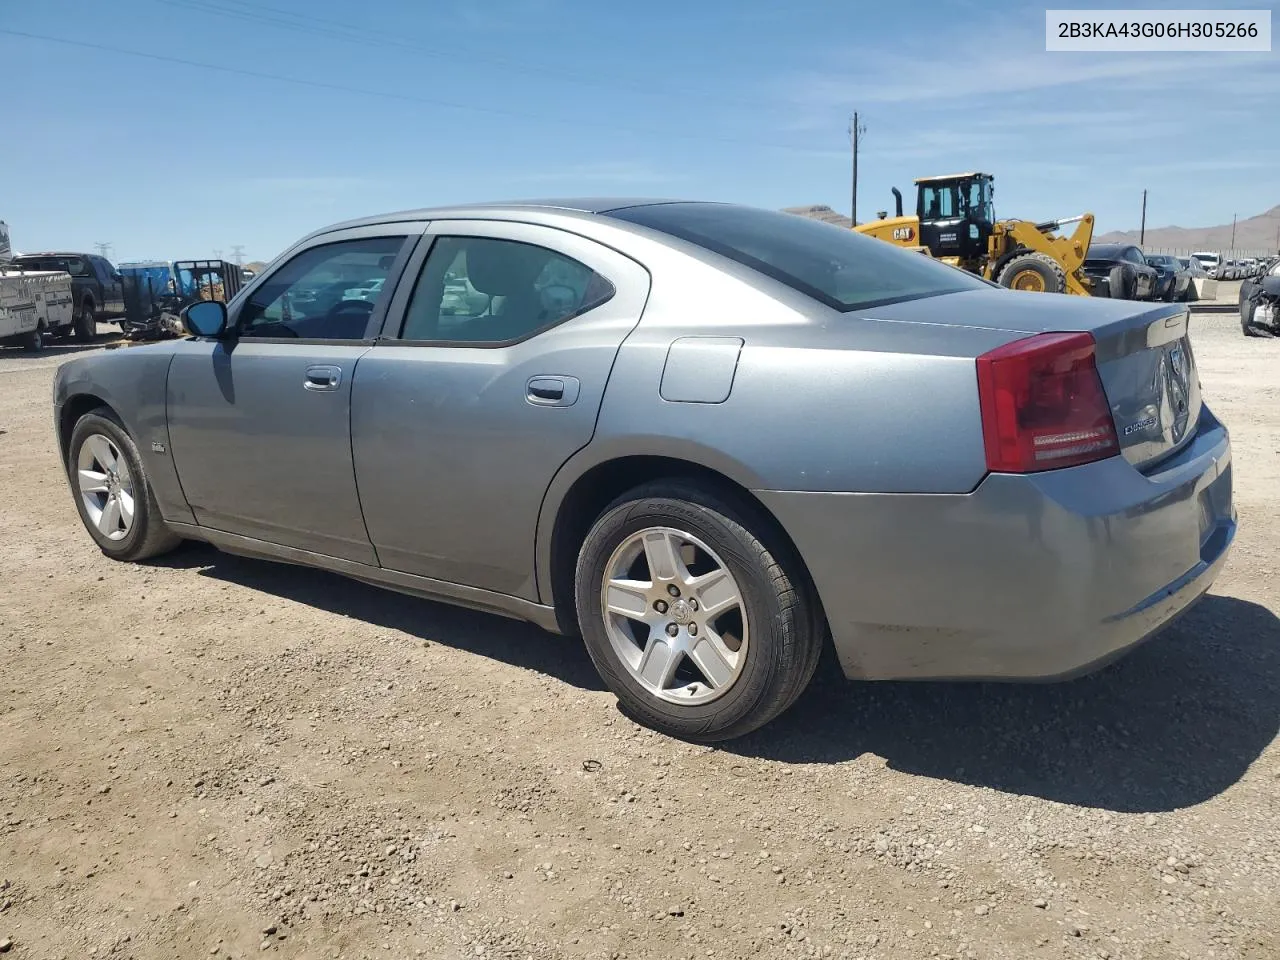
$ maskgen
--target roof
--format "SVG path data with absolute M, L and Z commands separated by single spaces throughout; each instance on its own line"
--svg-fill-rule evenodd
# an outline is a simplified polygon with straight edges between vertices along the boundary
M 593 215 L 631 207 L 683 201 L 675 199 L 612 197 L 590 198 L 554 198 L 464 203 L 455 205 L 401 210 L 368 216 L 329 225 L 310 234 L 308 238 L 318 235 L 356 227 L 408 221 L 485 217 L 500 218 L 515 213 L 538 211 Z
M 29 251 L 21 254 L 15 253 L 14 255 L 15 259 L 20 257 L 24 258 L 35 257 L 87 257 L 92 255 L 83 252 L 65 251 Z
M 990 177 L 993 175 L 979 172 L 969 172 L 949 175 L 941 175 L 917 178 L 913 182 L 917 184 L 941 181 L 948 181 L 968 178 L 983 177 Z

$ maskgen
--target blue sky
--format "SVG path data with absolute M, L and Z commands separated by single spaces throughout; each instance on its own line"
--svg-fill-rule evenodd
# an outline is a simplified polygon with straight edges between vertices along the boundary
M 979 168 L 995 174 L 997 213 L 1037 219 L 1094 211 L 1100 231 L 1138 226 L 1142 188 L 1149 188 L 1148 225 L 1212 225 L 1261 212 L 1280 202 L 1280 54 L 1046 53 L 1043 4 L 966 2 L 651 0 L 643 4 L 550 0 L 26 0 L 0 0 L 0 62 L 8 90 L 0 164 L 0 211 L 19 250 L 112 243 L 115 260 L 206 256 L 240 243 L 248 259 L 268 259 L 306 231 L 351 216 L 457 201 L 576 195 L 664 196 L 726 200 L 773 207 L 822 202 L 849 212 L 848 115 L 857 108 L 867 128 L 860 157 L 859 219 L 890 205 L 893 184 L 911 197 L 913 177 Z M 139 58 L 122 49 L 216 65 L 226 70 Z M 87 47 L 11 35 L 9 30 L 99 46 Z

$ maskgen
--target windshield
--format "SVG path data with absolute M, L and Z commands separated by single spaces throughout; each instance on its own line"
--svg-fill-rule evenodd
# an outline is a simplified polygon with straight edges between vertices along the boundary
M 619 209 L 608 213 L 611 217 L 648 227 L 697 245 L 753 269 L 835 309 L 845 311 L 968 290 L 988 288 L 987 282 L 918 253 L 908 252 L 857 232 L 798 215 L 726 204 L 691 202 L 674 202 Z

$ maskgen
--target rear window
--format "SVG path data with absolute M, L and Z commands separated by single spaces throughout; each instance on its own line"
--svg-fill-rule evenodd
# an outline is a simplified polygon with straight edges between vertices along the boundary
M 835 309 L 845 311 L 988 287 L 986 281 L 922 255 L 904 250 L 844 228 L 794 214 L 726 204 L 679 202 L 630 207 L 609 212 L 610 217 L 648 227 L 691 243 L 745 265 Z
M 13 263 L 29 271 L 35 272 L 39 271 L 66 272 L 74 276 L 89 276 L 91 272 L 83 259 L 76 257 L 33 257 L 29 256 L 15 258 Z

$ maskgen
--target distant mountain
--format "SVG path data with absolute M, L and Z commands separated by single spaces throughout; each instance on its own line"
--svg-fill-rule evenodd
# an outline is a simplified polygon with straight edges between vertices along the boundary
M 848 217 L 839 213 L 827 205 L 809 205 L 784 208 L 782 212 L 797 214 L 848 228 L 852 227 L 852 220 Z
M 1231 248 L 1232 225 L 1228 223 L 1220 226 L 1193 228 L 1170 226 L 1146 229 L 1144 246 L 1151 249 L 1162 248 L 1193 250 L 1225 251 Z M 1277 252 L 1278 246 L 1277 239 L 1280 228 L 1280 204 L 1263 213 L 1237 222 L 1235 228 L 1235 249 L 1241 251 L 1260 251 Z M 1138 243 L 1140 235 L 1138 230 L 1109 232 L 1095 237 L 1093 242 L 1125 242 Z
M 251 261 L 243 265 L 244 269 L 251 270 L 256 274 L 261 272 L 266 266 L 266 262 L 258 261 Z

